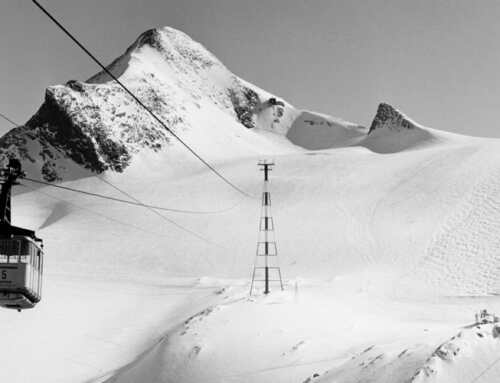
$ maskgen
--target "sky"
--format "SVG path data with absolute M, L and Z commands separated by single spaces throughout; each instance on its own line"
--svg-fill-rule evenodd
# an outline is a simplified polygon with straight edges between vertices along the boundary
M 380 102 L 390 103 L 421 124 L 438 129 L 479 136 L 500 137 L 500 127 L 497 122 L 500 109 L 500 1 L 494 0 L 364 0 L 38 0 L 104 62 L 109 63 L 123 52 L 143 32 L 153 27 L 169 26 L 182 30 L 209 49 L 235 74 L 285 99 L 299 108 L 317 111 L 369 126 Z M 85 80 L 98 71 L 96 65 L 86 56 L 29 0 L 2 0 L 0 7 L 0 111 L 19 123 L 26 122 L 42 103 L 46 87 L 73 79 Z M 0 134 L 11 128 L 7 122 L 0 121 Z

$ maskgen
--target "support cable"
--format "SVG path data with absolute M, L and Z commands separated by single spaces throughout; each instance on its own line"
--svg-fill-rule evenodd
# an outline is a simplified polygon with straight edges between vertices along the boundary
M 30 189 L 34 192 L 44 195 L 50 198 L 67 204 L 76 207 L 76 208 L 90 213 L 97 216 L 118 224 L 135 229 L 136 230 L 157 237 L 163 237 L 171 239 L 171 237 L 164 234 L 156 233 L 143 228 L 117 219 L 109 216 L 81 206 L 75 203 L 42 191 L 31 186 L 22 184 L 20 185 Z M 213 266 L 212 262 L 208 260 L 208 257 L 203 259 L 211 266 Z
M 124 195 L 138 203 L 143 203 L 133 196 L 131 194 L 116 186 L 110 182 L 102 178 L 98 178 L 103 182 L 110 186 Z M 145 206 L 143 206 L 147 209 L 164 220 L 175 225 L 176 226 L 180 226 L 174 222 L 169 218 L 159 212 L 153 208 Z M 201 237 L 201 239 L 211 244 L 223 249 L 228 250 L 226 247 L 216 242 Z M 212 267 L 215 265 L 211 262 L 208 258 L 204 258 L 207 263 Z M 198 236 L 197 233 L 191 232 L 191 234 Z
M 104 214 L 85 207 L 83 207 L 75 203 L 48 193 L 41 190 L 28 185 L 20 184 L 20 186 L 28 187 L 32 191 L 36 193 L 44 195 L 54 200 L 62 202 L 81 210 L 85 211 L 97 216 L 118 224 L 135 229 L 135 230 L 155 236 L 162 236 L 167 237 L 166 235 L 158 233 L 153 232 L 132 224 L 116 219 Z
M 159 210 L 172 212 L 176 213 L 191 214 L 201 215 L 218 214 L 227 212 L 235 208 L 240 203 L 236 203 L 236 204 L 228 208 L 216 211 L 202 211 L 182 209 L 178 209 L 141 203 L 141 202 L 122 199 L 97 193 L 90 192 L 79 189 L 68 187 L 34 179 L 28 177 L 24 177 L 21 179 L 35 183 L 43 185 L 61 189 L 94 197 L 113 201 L 130 205 L 137 206 Z M 101 177 L 97 177 L 102 181 L 107 183 L 111 185 L 108 181 L 103 180 Z M 119 190 L 118 188 L 112 185 L 115 189 Z
M 5 115 L 1 113 L 0 112 L 0 117 L 2 118 L 11 124 L 15 127 L 21 126 L 22 125 L 18 125 L 12 120 Z
M 50 13 L 36 0 L 31 1 L 54 23 L 79 47 L 109 76 L 133 98 L 144 110 L 176 139 L 193 155 L 218 177 L 231 187 L 240 193 L 248 197 L 252 197 L 249 194 L 237 186 L 222 174 L 204 159 L 182 139 L 174 132 L 149 108 L 131 91 L 105 66 L 72 34 Z
M 105 197 L 94 193 L 79 191 L 78 192 L 96 197 L 96 196 L 100 196 L 102 198 L 113 200 L 118 202 L 125 203 L 132 205 L 143 207 L 151 211 L 160 216 L 164 220 L 175 226 L 179 229 L 188 233 L 205 242 L 218 247 L 223 247 L 223 246 L 210 240 L 195 232 L 179 224 L 173 220 L 165 216 L 158 212 L 154 208 L 136 201 L 135 203 L 131 201 L 123 200 L 118 199 L 113 197 Z M 77 191 L 76 189 L 69 188 L 40 181 L 33 180 L 29 178 L 23 178 L 32 182 L 45 184 L 51 186 L 62 189 L 72 191 Z M 26 186 L 26 185 L 20 184 Z
M 114 188 L 116 190 L 123 194 L 134 201 L 137 205 L 141 206 L 150 211 L 164 220 L 185 231 L 186 231 L 200 239 L 206 242 L 219 247 L 223 248 L 225 247 L 221 245 L 203 237 L 197 233 L 193 231 L 182 226 L 159 212 L 153 207 L 148 206 L 143 204 L 141 201 L 125 191 L 115 186 L 108 181 L 101 178 L 99 178 L 100 180 Z

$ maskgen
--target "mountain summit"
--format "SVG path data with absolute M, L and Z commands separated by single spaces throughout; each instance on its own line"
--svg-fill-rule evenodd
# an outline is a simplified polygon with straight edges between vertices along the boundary
M 182 135 L 205 136 L 210 125 L 217 123 L 228 129 L 232 125 L 232 134 L 242 134 L 241 130 L 256 128 L 286 133 L 291 122 L 299 112 L 287 103 L 281 101 L 278 106 L 268 103 L 273 96 L 243 81 L 233 74 L 213 55 L 202 46 L 180 31 L 168 27 L 146 31 L 119 57 L 108 68 L 122 82 L 173 131 Z M 47 181 L 60 180 L 85 171 L 98 172 L 109 170 L 120 172 L 129 166 L 135 154 L 147 150 L 158 152 L 169 145 L 174 144 L 168 132 L 158 124 L 117 84 L 104 72 L 100 72 L 85 82 L 72 80 L 63 85 L 50 86 L 46 91 L 44 102 L 38 111 L 26 124 L 11 131 L 0 140 L 4 157 L 19 157 L 32 175 L 40 175 Z M 228 133 L 211 129 L 212 139 Z M 203 140 L 205 146 L 215 143 Z
M 304 150 L 318 150 L 359 145 L 376 152 L 390 152 L 402 150 L 433 138 L 428 130 L 417 125 L 388 104 L 381 104 L 369 131 L 363 126 L 318 113 L 297 109 L 284 100 L 245 81 L 234 74 L 209 51 L 184 33 L 169 27 L 147 30 L 120 56 L 107 68 L 174 132 L 196 151 L 213 161 L 226 160 L 257 154 L 275 154 Z M 69 81 L 64 85 L 51 86 L 46 90 L 44 102 L 37 112 L 25 125 L 12 130 L 0 139 L 0 160 L 11 157 L 19 158 L 30 176 L 50 181 L 68 180 L 106 171 L 123 172 L 142 154 L 149 152 L 167 155 L 179 161 L 188 155 L 166 129 L 155 121 L 146 111 L 105 72 L 101 71 L 84 82 L 75 80 Z M 412 131 L 408 135 L 401 131 Z

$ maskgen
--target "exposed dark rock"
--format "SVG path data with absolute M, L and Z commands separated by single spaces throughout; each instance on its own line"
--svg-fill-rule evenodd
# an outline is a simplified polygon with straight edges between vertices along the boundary
M 245 87 L 241 93 L 237 93 L 237 92 L 229 88 L 229 94 L 237 117 L 241 124 L 250 129 L 255 127 L 255 123 L 253 119 L 254 112 L 257 105 L 261 103 L 258 94 L 254 91 Z
M 396 109 L 390 105 L 386 103 L 380 103 L 378 107 L 377 112 L 371 125 L 369 130 L 369 134 L 376 130 L 381 128 L 386 127 L 391 130 L 395 130 L 414 129 L 416 126 L 409 119 Z
M 26 127 L 30 129 L 37 137 L 42 145 L 45 156 L 50 152 L 49 146 L 62 150 L 62 152 L 78 164 L 86 168 L 99 173 L 106 169 L 106 164 L 100 160 L 95 146 L 88 134 L 85 134 L 81 126 L 76 125 L 70 116 L 71 112 L 63 108 L 56 98 L 50 87 L 46 92 L 45 101 L 37 113 L 27 122 Z

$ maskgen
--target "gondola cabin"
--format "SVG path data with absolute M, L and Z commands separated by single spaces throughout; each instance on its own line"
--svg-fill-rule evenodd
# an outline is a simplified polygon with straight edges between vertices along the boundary
M 41 242 L 35 238 L 29 236 L 17 235 L 10 236 L 0 236 L 0 306 L 19 310 L 33 308 L 41 299 L 43 267 L 43 252 Z
M 43 268 L 43 247 L 42 240 L 36 237 L 35 232 L 30 230 L 11 225 L 11 187 L 17 184 L 16 179 L 24 176 L 19 160 L 11 159 L 7 167 L 0 170 L 0 182 L 1 186 L 0 197 L 0 307 L 21 310 L 34 307 L 41 299 Z

